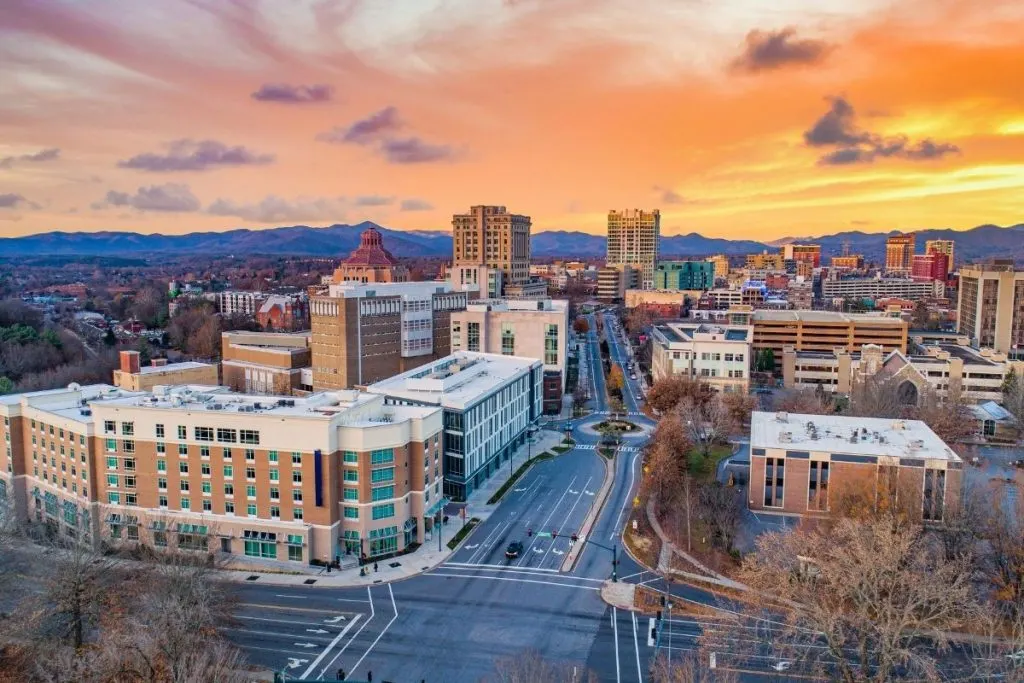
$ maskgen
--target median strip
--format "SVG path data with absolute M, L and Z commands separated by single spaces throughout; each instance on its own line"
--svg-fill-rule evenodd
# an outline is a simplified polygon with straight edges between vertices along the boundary
M 534 457 L 521 465 L 497 491 L 488 499 L 487 504 L 492 505 L 500 501 L 504 495 L 522 476 L 534 463 L 554 457 L 552 453 L 546 451 L 543 453 Z

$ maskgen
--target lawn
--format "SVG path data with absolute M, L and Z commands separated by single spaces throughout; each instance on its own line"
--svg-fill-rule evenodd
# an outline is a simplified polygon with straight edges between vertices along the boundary
M 689 470 L 692 475 L 699 480 L 708 481 L 714 479 L 718 463 L 725 458 L 729 457 L 733 452 L 733 446 L 730 444 L 713 445 L 710 454 L 707 458 L 703 457 L 698 450 L 692 450 L 687 456 Z

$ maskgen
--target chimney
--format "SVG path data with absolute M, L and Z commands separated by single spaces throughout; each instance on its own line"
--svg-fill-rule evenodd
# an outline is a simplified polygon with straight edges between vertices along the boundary
M 151 361 L 151 367 L 162 367 L 168 365 L 168 360 L 165 356 L 160 358 L 153 358 Z
M 138 351 L 130 350 L 120 351 L 120 368 L 123 373 L 136 374 L 140 372 L 140 354 Z

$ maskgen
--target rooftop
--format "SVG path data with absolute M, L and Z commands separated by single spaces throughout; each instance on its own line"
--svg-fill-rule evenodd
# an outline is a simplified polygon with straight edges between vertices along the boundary
M 654 330 L 670 343 L 688 343 L 695 340 L 706 341 L 746 342 L 750 340 L 752 328 L 748 326 L 725 326 L 710 324 L 670 323 L 655 324 Z
M 921 458 L 960 461 L 958 456 L 923 422 L 916 420 L 896 420 L 892 419 L 782 413 L 754 412 L 751 419 L 751 448 L 766 448 L 810 451 L 869 456 L 886 456 L 898 458 Z
M 753 314 L 754 320 L 775 321 L 795 321 L 830 323 L 848 323 L 846 322 L 881 324 L 895 327 L 906 326 L 905 322 L 897 318 L 889 317 L 881 313 L 848 313 L 825 311 L 791 310 L 786 311 L 768 310 L 758 309 Z
M 185 361 L 159 366 L 147 366 L 141 367 L 138 374 L 145 375 L 150 375 L 171 374 L 177 372 L 196 369 L 215 368 L 214 364 L 191 361 Z
M 456 409 L 465 409 L 533 368 L 542 368 L 541 360 L 502 355 L 460 351 L 434 362 L 367 386 L 367 392 L 386 395 L 390 397 Z
M 405 298 L 425 299 L 436 293 L 450 293 L 454 291 L 450 282 L 446 281 L 427 281 L 376 283 L 365 283 L 350 281 L 328 285 L 327 291 L 322 293 L 334 298 L 351 298 L 399 296 Z

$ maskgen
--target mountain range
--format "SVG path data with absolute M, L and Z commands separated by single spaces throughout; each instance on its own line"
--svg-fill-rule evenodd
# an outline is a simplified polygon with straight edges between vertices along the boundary
M 15 258 L 46 255 L 139 257 L 166 254 L 222 254 L 226 256 L 261 254 L 343 257 L 358 246 L 360 233 L 368 227 L 376 227 L 383 235 L 385 246 L 398 257 L 443 257 L 452 254 L 451 234 L 440 231 L 402 231 L 389 229 L 367 221 L 355 225 L 337 224 L 326 227 L 293 226 L 262 229 L 237 229 L 221 232 L 199 232 L 180 235 L 147 234 L 111 231 L 90 233 L 51 232 L 12 238 L 0 238 L 0 257 Z M 709 238 L 696 233 L 661 237 L 660 251 L 663 258 L 701 257 L 719 253 L 735 255 L 776 249 L 778 245 L 798 241 L 809 241 L 821 245 L 825 264 L 829 256 L 841 254 L 844 243 L 849 243 L 850 252 L 863 254 L 868 261 L 884 261 L 885 239 L 890 233 L 869 233 L 850 231 L 813 238 L 788 238 L 766 242 Z M 956 243 L 956 261 L 960 263 L 996 256 L 1024 261 L 1024 223 L 1008 227 L 985 225 L 964 231 L 944 230 L 922 230 L 917 232 L 917 252 L 923 252 L 925 241 L 931 239 L 953 239 Z M 531 238 L 532 255 L 540 257 L 593 258 L 605 255 L 606 241 L 604 236 L 572 231 L 547 231 L 533 234 Z

